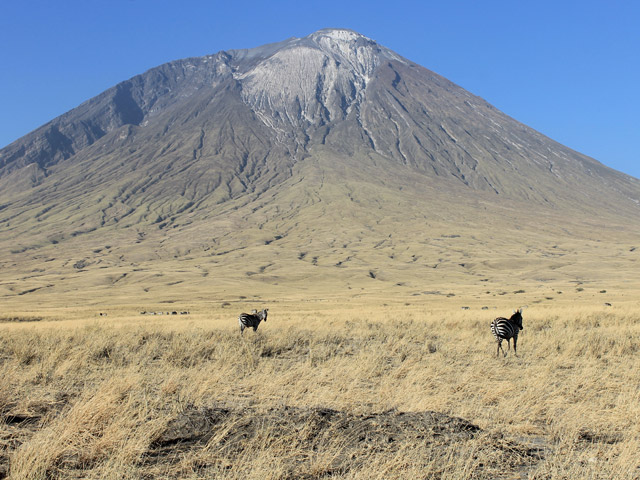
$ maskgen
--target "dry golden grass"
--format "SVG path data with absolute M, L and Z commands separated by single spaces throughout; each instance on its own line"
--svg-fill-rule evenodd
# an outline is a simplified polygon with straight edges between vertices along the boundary
M 530 306 L 524 313 L 524 328 L 519 343 L 519 357 L 495 358 L 495 347 L 488 326 L 493 317 L 510 313 L 506 306 L 489 310 L 452 308 L 443 301 L 438 306 L 392 303 L 373 305 L 339 302 L 284 303 L 269 305 L 270 317 L 258 330 L 239 335 L 237 312 L 262 305 L 237 304 L 226 308 L 202 308 L 184 316 L 143 316 L 127 307 L 111 308 L 108 318 L 76 311 L 57 311 L 37 322 L 0 322 L 0 462 L 6 466 L 0 472 L 12 479 L 75 478 L 434 478 L 634 479 L 640 477 L 640 392 L 636 373 L 640 348 L 640 315 L 637 304 L 618 307 Z M 464 419 L 480 427 L 474 433 L 445 429 L 436 436 L 437 425 L 402 424 L 400 412 L 433 412 Z M 381 441 L 382 430 L 394 443 Z

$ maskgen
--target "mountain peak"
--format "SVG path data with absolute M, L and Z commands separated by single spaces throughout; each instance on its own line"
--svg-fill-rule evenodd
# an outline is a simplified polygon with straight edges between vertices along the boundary
M 348 29 L 328 28 L 319 30 L 305 37 L 320 45 L 329 43 L 350 45 L 356 43 L 363 43 L 376 44 L 375 41 L 355 31 Z
M 344 117 L 362 97 L 368 83 L 383 58 L 398 58 L 379 46 L 376 42 L 354 31 L 345 29 L 323 29 L 300 39 L 293 39 L 273 46 L 268 51 L 264 50 L 261 61 L 248 63 L 244 69 L 240 65 L 236 70 L 234 76 L 242 85 L 243 99 L 268 125 L 291 126 L 295 128 L 308 124 L 316 125 Z M 256 58 L 252 53 L 245 58 Z
M 401 57 L 394 52 L 380 45 L 374 40 L 350 29 L 329 28 L 319 30 L 305 37 L 302 41 L 308 40 L 314 44 L 328 55 L 351 60 L 351 64 L 357 64 L 359 59 L 366 57 L 374 57 L 378 60 L 381 58 L 399 61 L 406 63 L 406 60 Z M 353 60 L 355 56 L 356 61 Z
M 513 276 L 503 270 L 523 260 L 522 278 L 536 286 L 540 278 L 582 279 L 569 267 L 578 235 L 590 259 L 597 251 L 598 237 L 615 240 L 616 262 L 633 251 L 628 249 L 638 234 L 621 237 L 621 231 L 640 232 L 640 184 L 535 132 L 458 86 L 356 32 L 344 29 L 323 29 L 309 35 L 259 47 L 170 62 L 121 83 L 0 150 L 0 258 L 0 296 L 82 290 L 90 277 L 96 279 L 93 299 L 101 285 L 145 293 L 161 284 L 166 269 L 167 294 L 173 298 L 177 283 L 190 287 L 199 282 L 208 291 L 234 283 L 244 289 L 272 283 L 298 287 L 306 280 L 341 284 L 343 290 L 379 283 L 385 290 L 410 288 L 422 292 L 441 289 L 442 276 L 476 285 L 481 278 Z M 182 276 L 183 261 L 192 264 L 196 273 Z

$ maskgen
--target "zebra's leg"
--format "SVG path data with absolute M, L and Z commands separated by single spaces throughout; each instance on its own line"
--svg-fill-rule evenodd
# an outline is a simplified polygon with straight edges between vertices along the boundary
M 513 337 L 514 349 L 514 355 L 517 356 L 517 336 L 515 336 Z
M 258 327 L 256 326 L 254 326 L 253 329 L 254 332 L 256 332 Z
M 240 325 L 241 335 L 243 335 L 244 329 L 245 328 L 244 325 Z
M 510 349 L 510 340 L 512 339 L 507 339 L 507 347 L 508 345 L 507 351 L 511 350 Z M 506 354 L 505 355 L 506 357 Z
M 500 349 L 501 351 L 502 349 L 503 356 L 505 357 L 507 356 L 507 352 L 502 346 L 502 341 L 505 339 L 501 338 L 498 341 L 498 349 L 497 356 L 499 356 Z

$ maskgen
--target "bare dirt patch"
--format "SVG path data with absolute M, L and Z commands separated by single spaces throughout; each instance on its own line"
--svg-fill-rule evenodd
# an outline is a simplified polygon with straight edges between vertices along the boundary
M 214 407 L 185 410 L 170 421 L 166 429 L 152 444 L 144 463 L 148 465 L 163 466 L 171 471 L 171 466 L 185 468 L 185 459 L 191 458 L 190 469 L 205 470 L 226 470 L 227 474 L 239 467 L 248 452 L 268 451 L 277 452 L 285 445 L 289 458 L 284 478 L 321 478 L 339 476 L 363 471 L 374 458 L 396 456 L 406 453 L 406 462 L 428 463 L 435 457 L 445 457 L 455 450 L 465 451 L 479 449 L 475 457 L 485 459 L 472 466 L 473 478 L 499 478 L 505 469 L 512 471 L 525 470 L 543 457 L 543 448 L 524 445 L 482 431 L 478 426 L 463 419 L 432 411 L 416 412 L 391 411 L 369 414 L 357 414 L 325 408 L 303 408 L 283 406 L 267 409 Z M 330 458 L 322 463 L 322 468 L 312 468 L 313 459 L 319 457 Z M 420 450 L 427 455 L 415 455 Z M 413 465 L 421 469 L 425 465 Z

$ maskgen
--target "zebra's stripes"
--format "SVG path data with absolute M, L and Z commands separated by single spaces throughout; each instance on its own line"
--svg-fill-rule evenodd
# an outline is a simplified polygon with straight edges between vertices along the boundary
M 264 309 L 260 312 L 256 312 L 258 311 L 253 309 L 251 314 L 241 313 L 238 318 L 239 323 L 242 336 L 245 328 L 253 328 L 254 331 L 256 331 L 261 321 L 267 321 L 267 317 L 268 309 Z
M 502 347 L 502 341 L 507 339 L 508 350 L 510 347 L 509 341 L 513 337 L 514 353 L 517 357 L 517 339 L 519 330 L 523 330 L 522 321 L 522 309 L 517 309 L 509 319 L 502 317 L 497 318 L 491 322 L 491 331 L 498 345 L 497 354 L 498 357 L 501 349 L 505 357 L 507 354 Z

